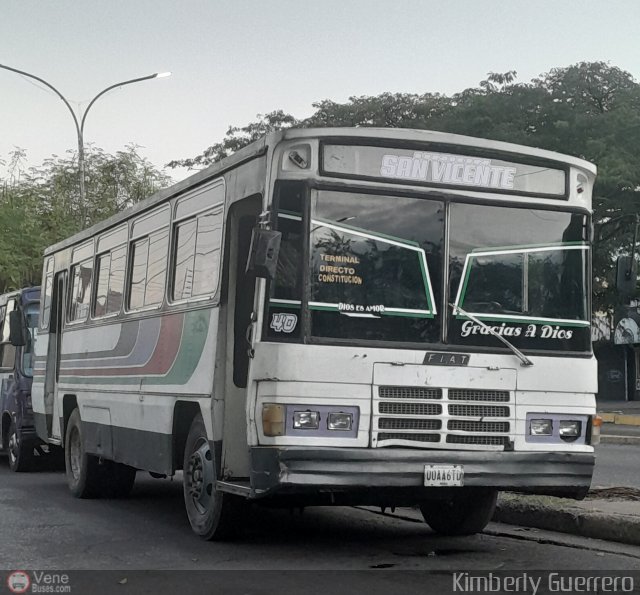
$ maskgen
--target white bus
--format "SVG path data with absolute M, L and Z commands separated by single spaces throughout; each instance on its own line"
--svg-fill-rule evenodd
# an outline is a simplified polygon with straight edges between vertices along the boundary
M 245 502 L 296 507 L 327 504 L 391 506 L 418 505 L 427 523 L 442 535 L 480 532 L 491 517 L 499 489 L 583 498 L 590 485 L 594 461 L 596 368 L 590 340 L 591 195 L 597 168 L 583 160 L 529 147 L 437 132 L 400 129 L 333 129 L 293 129 L 272 134 L 132 208 L 47 249 L 44 260 L 43 295 L 33 389 L 33 406 L 40 438 L 65 448 L 68 485 L 76 497 L 122 496 L 130 492 L 137 469 L 164 476 L 182 469 L 186 511 L 194 532 L 207 539 L 228 537 L 237 528 Z

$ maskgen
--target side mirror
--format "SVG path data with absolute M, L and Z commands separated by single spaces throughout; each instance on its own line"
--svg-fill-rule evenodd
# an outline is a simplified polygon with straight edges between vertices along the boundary
M 282 235 L 280 231 L 269 230 L 255 226 L 252 233 L 251 243 L 248 260 L 246 268 L 246 272 L 253 272 L 257 277 L 264 278 L 271 280 L 275 279 L 278 258 Z
M 621 297 L 628 298 L 635 297 L 637 294 L 637 280 L 638 268 L 636 259 L 632 256 L 618 256 L 617 263 L 616 286 Z
M 15 310 L 9 313 L 9 332 L 10 330 L 9 340 L 12 345 L 18 347 L 26 345 L 26 330 L 23 317 L 20 311 Z

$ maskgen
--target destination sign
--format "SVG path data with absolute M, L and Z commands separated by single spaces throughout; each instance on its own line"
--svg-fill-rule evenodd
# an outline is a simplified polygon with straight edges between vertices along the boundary
M 562 197 L 566 194 L 566 174 L 564 170 L 540 165 L 506 161 L 500 159 L 435 151 L 396 149 L 398 148 L 343 145 L 324 145 L 323 166 L 324 173 L 357 178 L 384 179 L 409 183 L 466 188 L 485 191 L 513 192 Z

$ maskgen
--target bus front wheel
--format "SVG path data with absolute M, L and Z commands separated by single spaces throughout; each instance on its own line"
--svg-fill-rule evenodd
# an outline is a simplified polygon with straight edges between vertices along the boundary
M 240 502 L 230 494 L 221 492 L 216 489 L 216 465 L 202 416 L 198 414 L 192 422 L 185 445 L 183 469 L 183 489 L 186 512 L 193 531 L 205 540 L 223 540 L 232 538 L 238 531 L 240 520 Z
M 426 523 L 436 532 L 443 535 L 454 536 L 470 535 L 482 532 L 491 519 L 495 509 L 498 490 L 485 489 L 462 488 L 462 492 L 452 498 L 444 500 L 427 501 L 420 503 L 420 509 Z
M 8 454 L 10 471 L 19 472 L 29 471 L 33 464 L 33 447 L 29 445 L 25 445 L 20 436 L 16 427 L 15 421 L 12 420 L 10 425 L 8 443 Z

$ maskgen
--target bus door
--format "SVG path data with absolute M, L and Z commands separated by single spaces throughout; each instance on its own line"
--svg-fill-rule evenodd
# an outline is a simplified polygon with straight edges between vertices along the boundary
M 251 333 L 253 324 L 252 313 L 254 308 L 255 280 L 254 274 L 245 272 L 251 241 L 252 230 L 256 224 L 261 208 L 261 200 L 258 195 L 236 202 L 230 210 L 227 224 L 229 261 L 228 270 L 226 334 L 229 339 L 227 343 L 225 393 L 224 436 L 223 440 L 225 473 L 235 477 L 249 477 L 249 466 L 247 442 L 246 413 L 247 392 L 252 341 Z
M 54 277 L 52 297 L 51 316 L 49 328 L 44 395 L 44 401 L 48 436 L 55 439 L 61 439 L 60 419 L 56 412 L 58 385 L 60 367 L 61 347 L 65 306 L 65 300 L 67 277 L 66 271 L 62 271 Z

